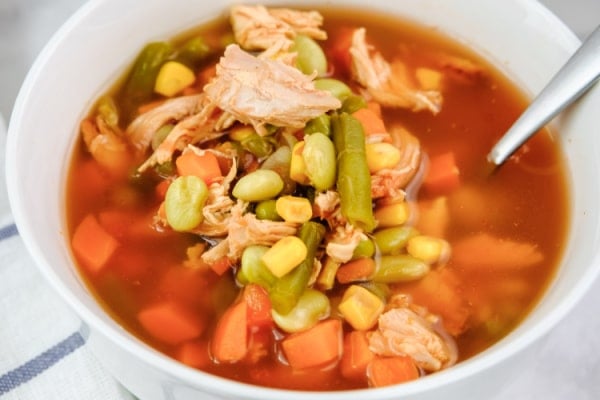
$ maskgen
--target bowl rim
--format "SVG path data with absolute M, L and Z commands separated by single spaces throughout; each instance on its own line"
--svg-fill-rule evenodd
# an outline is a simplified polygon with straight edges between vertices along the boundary
M 545 334 L 565 316 L 585 294 L 600 273 L 600 269 L 589 270 L 555 311 L 545 316 L 529 331 L 512 340 L 510 347 L 504 348 L 501 343 L 493 346 L 492 351 L 487 350 L 482 354 L 460 363 L 447 370 L 422 378 L 417 381 L 389 387 L 329 392 L 301 391 L 268 388 L 234 381 L 188 367 L 160 353 L 127 332 L 120 331 L 114 326 L 108 324 L 86 306 L 69 288 L 55 272 L 51 264 L 42 253 L 27 220 L 27 211 L 21 208 L 19 185 L 15 169 L 17 165 L 16 150 L 19 144 L 18 135 L 22 119 L 27 117 L 27 104 L 34 95 L 34 88 L 46 65 L 62 42 L 74 30 L 88 14 L 92 13 L 105 0 L 90 0 L 78 9 L 54 34 L 37 57 L 27 74 L 18 95 L 9 121 L 6 148 L 6 181 L 11 209 L 20 235 L 37 268 L 53 288 L 83 321 L 130 355 L 134 355 L 163 373 L 180 378 L 192 387 L 200 387 L 217 395 L 233 395 L 242 398 L 258 397 L 266 399 L 278 399 L 284 396 L 289 399 L 347 399 L 351 396 L 360 396 L 366 399 L 384 399 L 421 393 L 423 388 L 433 389 L 464 378 L 491 367 L 515 355 Z M 535 11 L 543 16 L 568 39 L 572 52 L 581 43 L 571 30 L 541 3 L 524 0 L 513 0 L 516 6 Z M 600 265 L 600 254 L 594 260 Z M 600 92 L 599 86 L 595 91 Z

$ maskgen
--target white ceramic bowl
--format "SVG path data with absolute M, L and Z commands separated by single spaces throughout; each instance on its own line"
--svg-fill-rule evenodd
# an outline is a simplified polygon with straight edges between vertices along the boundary
M 507 337 L 485 352 L 442 372 L 400 386 L 349 392 L 315 393 L 272 390 L 229 381 L 188 368 L 154 350 L 127 333 L 108 316 L 86 289 L 73 264 L 66 237 L 64 201 L 65 177 L 81 118 L 87 113 L 92 101 L 120 76 L 143 45 L 151 40 L 164 39 L 223 13 L 232 1 L 174 0 L 93 0 L 77 12 L 48 43 L 29 73 L 18 97 L 11 120 L 7 148 L 7 178 L 11 205 L 20 234 L 44 276 L 83 320 L 82 331 L 101 362 L 130 390 L 143 400 L 158 399 L 236 398 L 241 399 L 374 399 L 409 398 L 413 400 L 438 399 L 488 398 L 495 388 L 519 369 L 514 367 L 529 345 L 551 329 L 573 306 L 589 287 L 599 271 L 600 227 L 600 136 L 595 133 L 600 125 L 600 86 L 593 90 L 556 123 L 570 170 L 572 197 L 571 233 L 561 268 L 549 290 L 527 319 Z M 579 41 L 557 18 L 535 1 L 523 0 L 485 1 L 459 0 L 406 0 L 394 2 L 387 0 L 332 0 L 325 3 L 364 6 L 416 20 L 439 29 L 474 48 L 501 68 L 528 93 L 535 94 L 578 46 Z M 319 5 L 323 1 L 303 1 Z

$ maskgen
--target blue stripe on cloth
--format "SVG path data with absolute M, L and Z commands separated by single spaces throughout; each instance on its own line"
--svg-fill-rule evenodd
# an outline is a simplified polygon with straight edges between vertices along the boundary
M 75 332 L 60 342 L 34 358 L 22 365 L 1 376 L 0 377 L 0 396 L 31 380 L 38 375 L 51 367 L 56 363 L 83 345 L 85 341 L 79 332 Z
M 12 225 L 5 226 L 0 228 L 0 241 L 19 234 L 16 226 L 15 224 L 10 224 Z

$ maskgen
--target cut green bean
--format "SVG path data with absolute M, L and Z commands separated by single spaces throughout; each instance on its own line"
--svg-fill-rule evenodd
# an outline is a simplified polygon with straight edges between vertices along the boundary
M 337 187 L 340 197 L 341 214 L 351 223 L 366 232 L 370 232 L 377 226 L 373 213 L 371 194 L 371 177 L 367 163 L 365 147 L 365 137 L 362 125 L 357 119 L 345 112 L 332 117 L 332 129 L 337 158 Z
M 362 96 L 353 94 L 344 99 L 342 103 L 341 111 L 351 114 L 359 110 L 359 109 L 366 108 L 367 104 L 366 100 Z
M 210 48 L 206 42 L 203 37 L 200 36 L 192 38 L 183 44 L 176 59 L 194 69 L 204 60 L 209 56 L 211 52 Z
M 241 142 L 242 147 L 259 158 L 263 158 L 269 156 L 273 151 L 274 146 L 271 142 L 267 137 L 263 137 L 257 134 L 258 133 L 253 133 L 244 138 Z
M 246 283 L 256 283 L 268 289 L 270 287 L 274 284 L 277 279 L 261 260 L 261 258 L 269 249 L 269 247 L 256 245 L 252 245 L 243 250 L 241 259 L 240 268 L 238 272 L 238 281 Z
M 279 174 L 271 170 L 263 169 L 258 169 L 242 177 L 236 184 L 233 189 L 232 193 L 235 198 L 245 201 L 254 202 L 266 200 L 274 198 L 280 193 L 284 186 L 284 183 Z
M 274 310 L 278 313 L 284 315 L 290 312 L 297 303 L 300 297 L 306 288 L 313 270 L 314 259 L 318 248 L 325 235 L 326 227 L 316 222 L 310 221 L 303 224 L 300 229 L 298 236 L 303 241 L 307 248 L 307 255 L 304 261 L 284 276 L 276 281 L 269 291 L 269 296 Z
M 320 45 L 313 39 L 307 36 L 298 33 L 295 38 L 291 51 L 297 52 L 296 63 L 296 67 L 306 75 L 310 75 L 316 72 L 318 77 L 326 74 L 327 70 L 327 59 Z
M 311 328 L 321 320 L 329 316 L 331 309 L 329 298 L 323 293 L 315 289 L 307 288 L 302 294 L 293 308 L 286 314 L 279 314 L 276 310 L 272 310 L 272 316 L 276 325 L 284 331 L 290 333 L 304 331 Z
M 259 202 L 255 208 L 255 213 L 257 218 L 261 220 L 281 221 L 283 219 L 279 215 L 276 210 L 276 200 L 272 199 L 271 200 L 267 200 Z
M 336 160 L 335 149 L 333 143 L 325 134 L 318 132 L 305 137 L 305 143 L 302 155 L 306 168 L 306 173 L 311 184 L 319 191 L 325 191 L 329 189 L 335 184 L 336 172 Z
M 308 135 L 319 132 L 324 134 L 327 136 L 331 136 L 331 130 L 330 119 L 329 115 L 325 114 L 321 114 L 321 115 L 309 121 L 306 125 L 304 129 L 304 133 Z
M 407 244 L 409 239 L 419 234 L 418 230 L 416 228 L 409 226 L 401 226 L 397 227 L 393 227 L 379 230 L 373 234 L 374 241 L 382 255 L 393 255 L 398 254 L 404 250 Z
M 321 78 L 314 81 L 315 88 L 319 90 L 328 91 L 335 97 L 342 101 L 349 96 L 353 94 L 351 89 L 343 82 L 339 80 L 331 78 Z
M 383 256 L 378 259 L 378 265 L 375 273 L 372 277 L 373 282 L 386 283 L 392 283 L 412 281 L 420 279 L 424 277 L 430 270 L 430 266 L 421 260 L 406 254 L 400 254 L 402 255 Z
M 209 194 L 208 189 L 204 181 L 200 178 L 196 176 L 191 175 L 189 176 L 181 176 L 176 179 L 170 184 L 165 197 L 165 211 L 168 224 L 176 231 L 187 231 L 192 229 L 199 225 L 203 220 L 203 215 L 202 210 L 205 204 Z

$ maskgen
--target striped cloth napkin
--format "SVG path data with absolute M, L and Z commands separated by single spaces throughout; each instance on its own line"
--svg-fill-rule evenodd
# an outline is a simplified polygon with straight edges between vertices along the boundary
M 10 214 L 5 182 L 5 151 L 6 135 L 4 121 L 0 115 L 0 319 L 0 399 L 89 400 L 134 400 L 133 396 L 120 386 L 99 363 L 86 346 L 85 338 L 79 333 L 81 321 L 44 280 L 28 254 Z

